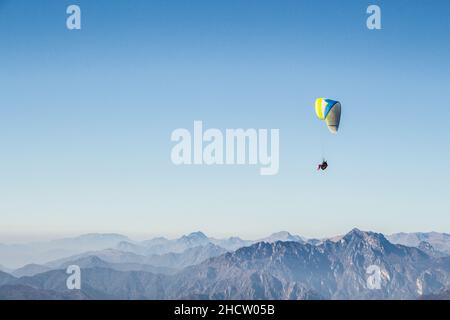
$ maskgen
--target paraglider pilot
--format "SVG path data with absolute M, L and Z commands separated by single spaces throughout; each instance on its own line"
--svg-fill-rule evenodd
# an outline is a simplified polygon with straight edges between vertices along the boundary
M 320 164 L 318 166 L 317 170 L 326 170 L 328 166 L 328 165 L 326 160 L 322 160 L 324 161 Z

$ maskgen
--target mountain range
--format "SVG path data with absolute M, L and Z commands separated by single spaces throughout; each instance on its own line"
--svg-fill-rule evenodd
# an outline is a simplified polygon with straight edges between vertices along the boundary
M 155 238 L 143 241 L 134 241 L 125 236 L 118 234 L 88 234 L 77 237 L 60 239 L 44 242 L 37 242 L 26 244 L 0 244 L 0 262 L 6 266 L 0 266 L 0 270 L 5 271 L 15 270 L 26 265 L 40 265 L 48 263 L 50 261 L 85 254 L 88 252 L 94 252 L 112 249 L 122 252 L 133 253 L 141 256 L 156 255 L 160 255 L 172 253 L 182 253 L 188 249 L 210 245 L 214 245 L 228 251 L 233 251 L 245 246 L 255 243 L 263 241 L 273 242 L 278 240 L 285 241 L 289 240 L 296 241 L 301 241 L 301 237 L 292 235 L 287 232 L 281 232 L 273 234 L 266 238 L 255 240 L 244 240 L 238 237 L 233 237 L 222 239 L 211 238 L 200 232 L 194 232 L 176 239 L 169 239 L 162 237 Z
M 393 235 L 386 237 L 382 234 L 355 229 L 343 236 L 312 241 L 283 232 L 257 241 L 246 241 L 238 238 L 221 240 L 211 239 L 198 232 L 172 240 L 161 238 L 140 242 L 120 239 L 113 248 L 89 251 L 40 264 L 31 264 L 9 273 L 0 272 L 0 299 L 432 299 L 445 298 L 450 287 L 450 255 L 446 254 L 445 236 L 432 235 L 424 238 L 414 246 L 393 243 L 391 239 L 399 241 L 406 237 Z M 67 289 L 65 267 L 74 264 L 80 266 L 82 273 L 82 289 L 71 291 Z M 380 289 L 371 289 L 368 285 L 369 269 L 375 266 L 379 271 Z M 242 243 L 243 247 L 233 250 L 222 247 L 223 243 Z M 124 242 L 132 245 L 133 251 L 125 251 Z M 439 251 L 430 242 L 439 244 Z
M 419 247 L 420 245 L 425 246 L 430 243 L 434 250 L 445 254 L 450 256 L 450 234 L 445 233 L 431 232 L 426 233 L 420 232 L 415 233 L 398 233 L 387 236 L 387 237 L 392 243 L 405 245 L 408 246 Z
M 48 261 L 64 257 L 81 253 L 86 251 L 97 250 L 114 247 L 120 242 L 125 241 L 129 241 L 128 237 L 117 234 L 86 234 L 72 238 L 66 238 L 42 242 L 37 242 L 22 244 L 0 244 L 0 263 L 10 269 L 14 269 L 31 263 L 40 264 L 44 263 Z

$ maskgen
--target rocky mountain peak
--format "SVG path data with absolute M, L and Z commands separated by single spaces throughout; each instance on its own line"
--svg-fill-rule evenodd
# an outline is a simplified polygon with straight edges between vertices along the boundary
M 192 240 L 208 240 L 208 238 L 203 232 L 199 231 L 195 232 L 193 232 L 186 236 L 183 236 Z
M 361 231 L 360 229 L 354 228 L 341 239 L 341 241 L 343 240 L 346 242 L 366 242 L 372 245 L 376 245 L 376 246 L 389 244 L 389 241 L 382 235 L 383 234 L 366 231 Z

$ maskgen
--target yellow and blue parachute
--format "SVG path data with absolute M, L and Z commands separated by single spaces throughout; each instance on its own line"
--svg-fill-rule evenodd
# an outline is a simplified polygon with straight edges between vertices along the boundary
M 325 121 L 330 132 L 336 134 L 339 128 L 340 121 L 341 115 L 341 106 L 340 102 L 334 100 L 323 98 L 317 98 L 315 104 L 315 109 L 317 117 L 321 120 Z

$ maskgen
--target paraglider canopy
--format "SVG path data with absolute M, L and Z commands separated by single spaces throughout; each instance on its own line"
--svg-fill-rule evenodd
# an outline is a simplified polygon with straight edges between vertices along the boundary
M 322 98 L 317 98 L 315 104 L 315 109 L 317 117 L 321 120 L 325 121 L 330 132 L 336 134 L 339 128 L 340 121 L 341 115 L 341 106 L 340 102 L 334 100 Z

